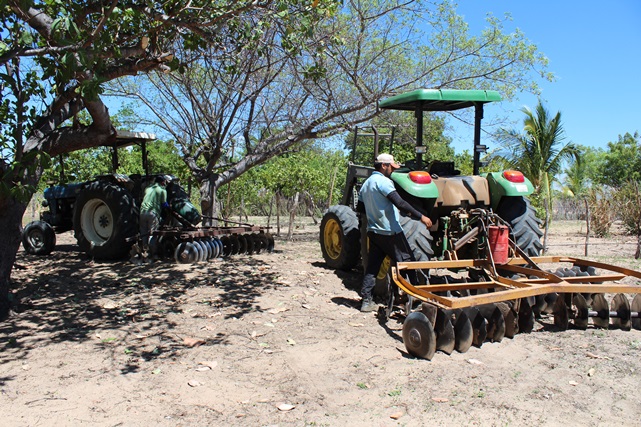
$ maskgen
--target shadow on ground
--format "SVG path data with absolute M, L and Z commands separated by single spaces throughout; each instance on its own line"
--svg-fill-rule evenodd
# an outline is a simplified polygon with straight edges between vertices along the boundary
M 142 340 L 133 339 L 132 334 L 150 334 L 164 342 L 176 343 L 177 316 L 184 315 L 186 304 L 206 306 L 208 310 L 216 310 L 225 318 L 241 318 L 247 313 L 262 309 L 256 302 L 258 297 L 278 285 L 275 273 L 259 258 L 248 256 L 236 256 L 212 262 L 184 265 L 161 261 L 150 264 L 136 265 L 127 261 L 103 262 L 88 260 L 75 245 L 60 245 L 51 256 L 39 257 L 19 251 L 12 279 L 12 284 L 15 312 L 5 321 L 0 324 L 0 363 L 25 357 L 32 349 L 62 342 L 83 342 L 90 339 L 96 341 L 96 331 L 107 330 L 119 332 L 127 342 L 127 351 L 146 360 L 166 356 L 169 348 L 146 348 Z M 189 300 L 190 289 L 208 287 L 208 300 L 194 302 Z M 226 342 L 226 336 L 218 334 L 204 344 L 214 345 Z M 98 345 L 108 346 L 110 338 L 105 337 Z M 125 367 L 122 372 L 131 372 L 135 367 Z

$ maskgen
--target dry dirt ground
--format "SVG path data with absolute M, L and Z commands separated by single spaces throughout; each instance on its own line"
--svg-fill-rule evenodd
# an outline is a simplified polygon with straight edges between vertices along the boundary
M 19 311 L 0 325 L 0 409 L 3 426 L 150 426 L 367 426 L 478 425 L 482 426 L 637 425 L 641 417 L 641 331 L 597 330 L 554 332 L 549 319 L 543 318 L 532 332 L 449 356 L 439 353 L 430 361 L 415 359 L 407 354 L 401 338 L 402 326 L 396 319 L 381 325 L 375 314 L 358 312 L 360 272 L 336 272 L 325 268 L 317 240 L 318 228 L 309 221 L 300 226 L 293 242 L 276 239 L 276 252 L 191 265 L 164 262 L 137 266 L 128 262 L 106 263 L 88 260 L 78 252 L 70 234 L 58 235 L 58 250 L 48 257 L 32 257 L 20 250 L 13 276 Z M 633 240 L 619 235 L 607 240 L 591 239 L 590 258 L 640 269 L 641 265 L 633 260 Z M 556 223 L 549 240 L 551 254 L 583 255 L 581 223 Z

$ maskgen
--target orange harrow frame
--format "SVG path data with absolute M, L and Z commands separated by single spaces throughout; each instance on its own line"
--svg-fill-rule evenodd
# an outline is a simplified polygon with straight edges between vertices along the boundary
M 473 345 L 480 347 L 486 340 L 499 342 L 505 337 L 513 337 L 517 332 L 532 332 L 536 313 L 553 313 L 555 328 L 565 331 L 571 323 L 578 329 L 587 329 L 589 317 L 596 328 L 609 328 L 611 319 L 614 326 L 625 330 L 641 328 L 641 285 L 613 283 L 628 277 L 641 278 L 641 272 L 630 269 L 573 257 L 557 256 L 529 257 L 513 244 L 513 252 L 519 253 L 504 264 L 495 265 L 490 252 L 488 259 L 401 262 L 391 269 L 392 280 L 407 296 L 403 329 L 403 340 L 408 352 L 417 357 L 431 359 L 437 350 L 450 354 L 454 350 L 465 352 Z M 451 271 L 475 269 L 482 280 L 456 283 L 413 285 L 404 278 L 402 273 L 416 270 L 445 269 Z M 554 273 L 542 270 L 537 264 L 570 263 L 573 269 L 559 269 Z M 616 294 L 609 305 L 605 298 L 607 292 Z M 630 305 L 626 293 L 637 294 Z M 413 310 L 416 300 L 423 302 L 418 309 Z M 606 270 L 606 274 L 596 274 L 597 269 Z M 392 312 L 389 306 L 387 316 Z

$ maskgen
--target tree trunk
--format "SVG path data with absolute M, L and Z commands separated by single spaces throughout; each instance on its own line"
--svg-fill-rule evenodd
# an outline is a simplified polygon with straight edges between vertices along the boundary
M 216 202 L 215 204 L 216 186 L 215 177 L 213 176 L 200 181 L 199 192 L 201 200 L 201 210 L 203 217 L 203 225 L 208 226 L 217 225 L 213 223 L 212 218 L 216 216 Z
M 589 204 L 587 198 L 584 199 L 584 200 L 586 212 L 586 236 L 584 254 L 587 258 L 589 249 L 590 226 L 590 213 Z
M 276 236 L 280 236 L 280 196 L 278 193 L 276 196 L 276 215 L 277 231 Z
M 549 210 L 547 199 L 545 199 L 544 202 L 545 210 L 546 214 L 544 230 L 543 243 L 543 255 L 547 254 L 548 250 L 547 241 L 549 226 L 550 215 Z
M 333 191 L 335 183 L 335 180 L 338 169 L 338 164 L 334 169 L 334 171 L 332 177 L 329 191 L 328 204 L 328 208 L 333 205 L 332 204 L 333 196 Z
M 275 195 L 272 195 L 272 197 L 270 200 L 269 210 L 267 218 L 267 228 L 271 227 L 270 226 L 271 219 Z
M 635 259 L 641 259 L 641 235 L 640 233 L 637 237 L 637 246 L 635 254 Z
M 298 208 L 299 202 L 299 197 L 300 193 L 296 191 L 296 193 L 293 200 L 292 206 L 289 213 L 289 225 L 287 239 L 291 240 L 293 236 L 293 231 L 296 212 Z
M 0 241 L 0 321 L 6 319 L 9 314 L 11 306 L 10 291 L 11 293 L 11 282 L 10 278 L 12 270 L 21 241 L 22 225 L 22 218 L 27 206 L 27 203 L 18 202 L 10 198 L 6 199 L 0 199 L 0 227 L 3 237 Z

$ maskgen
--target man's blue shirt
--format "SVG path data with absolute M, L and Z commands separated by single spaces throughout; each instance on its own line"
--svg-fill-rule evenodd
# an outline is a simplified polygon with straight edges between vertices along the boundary
M 388 178 L 378 171 L 374 171 L 370 177 L 366 180 L 361 188 L 359 195 L 359 200 L 363 202 L 366 210 L 368 222 L 367 230 L 378 234 L 391 235 L 402 232 L 402 228 L 399 221 L 399 213 L 397 209 L 387 197 L 391 192 L 396 191 L 392 180 Z

